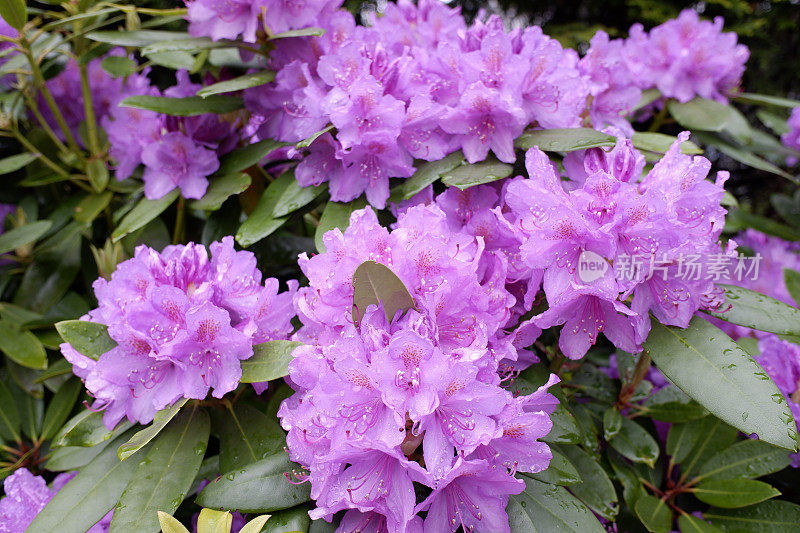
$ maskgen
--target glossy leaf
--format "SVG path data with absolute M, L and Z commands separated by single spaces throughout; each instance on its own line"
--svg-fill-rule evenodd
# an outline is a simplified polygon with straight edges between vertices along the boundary
M 174 512 L 187 494 L 200 467 L 209 437 L 210 424 L 208 414 L 202 409 L 191 410 L 187 409 L 174 418 L 153 441 L 147 454 L 120 498 L 110 526 L 109 533 L 123 533 L 131 531 L 144 532 L 151 531 L 155 533 L 159 531 L 158 511 Z
M 268 40 L 274 40 L 286 38 L 307 37 L 320 36 L 325 34 L 325 30 L 323 28 L 309 27 L 307 28 L 302 28 L 283 32 L 276 34 L 270 36 Z
M 702 514 L 704 518 L 710 520 L 714 525 L 727 532 L 749 532 L 758 531 L 770 533 L 797 533 L 797 524 L 800 524 L 800 506 L 786 501 L 773 500 L 742 508 L 729 510 L 717 508 L 712 508 Z M 755 529 L 756 524 L 759 529 Z
M 718 132 L 723 130 L 730 119 L 730 112 L 728 106 L 715 101 L 696 96 L 694 99 L 685 103 L 681 103 L 675 100 L 668 100 L 667 107 L 671 116 L 682 126 L 693 131 L 697 130 L 702 131 L 713 131 Z
M 41 342 L 32 332 L 20 329 L 12 323 L 8 321 L 0 319 L 0 351 L 16 363 L 28 368 L 39 369 L 43 369 L 47 367 L 47 356 L 44 347 Z
M 399 310 L 403 313 L 416 306 L 413 298 L 403 283 L 394 272 L 384 265 L 373 261 L 365 261 L 358 266 L 353 275 L 352 282 L 354 290 L 352 316 L 354 323 L 359 324 L 360 318 L 370 305 L 383 306 L 385 316 L 388 322 L 392 321 Z
M 777 166 L 745 149 L 733 145 L 721 139 L 717 136 L 697 132 L 696 137 L 703 143 L 712 145 L 719 150 L 735 160 L 754 168 L 778 175 L 796 183 L 799 181 L 793 176 Z
M 734 224 L 739 227 L 744 228 L 750 227 L 764 233 L 778 237 L 789 241 L 800 240 L 800 230 L 785 225 L 777 221 L 738 209 L 729 212 L 726 218 L 726 222 Z
M 57 323 L 55 326 L 62 338 L 81 354 L 92 359 L 96 360 L 103 354 L 117 346 L 117 344 L 110 336 L 106 325 L 88 321 L 80 320 L 69 320 Z
M 278 218 L 283 217 L 303 207 L 311 202 L 327 190 L 327 183 L 318 186 L 302 187 L 294 178 L 286 184 L 276 199 L 272 214 L 273 218 Z
M 25 0 L 3 0 L 0 4 L 0 17 L 11 26 L 17 30 L 21 30 L 27 21 L 27 6 Z
M 288 365 L 292 358 L 292 351 L 303 344 L 295 341 L 281 340 L 275 340 L 253 346 L 254 354 L 251 358 L 242 361 L 242 376 L 239 382 L 246 383 L 256 383 L 270 381 L 288 375 Z
M 18 408 L 10 391 L 4 383 L 0 382 L 0 438 L 17 442 L 21 440 L 20 431 L 20 420 Z
M 101 452 L 52 498 L 45 508 L 38 514 L 27 530 L 39 533 L 83 533 L 104 516 L 115 505 L 138 466 L 137 461 L 120 461 L 116 454 L 116 445 L 126 440 L 128 435 L 124 434 Z
M 656 420 L 674 423 L 698 419 L 709 414 L 706 410 L 677 387 L 673 385 L 669 385 L 654 393 L 645 400 L 642 405 L 646 410 L 647 415 Z
M 525 473 L 523 475 L 537 480 L 546 483 L 563 486 L 574 485 L 582 482 L 582 479 L 574 465 L 568 461 L 564 455 L 554 450 L 551 450 L 552 458 L 547 469 L 541 472 L 529 474 Z
M 636 149 L 665 154 L 678 137 L 655 132 L 636 132 L 632 135 L 631 140 Z M 691 155 L 702 154 L 704 151 L 691 141 L 683 141 L 681 144 L 681 153 Z
M 672 514 L 666 502 L 650 495 L 644 495 L 637 500 L 635 507 L 635 511 L 647 530 L 653 533 L 670 533 L 672 522 Z
M 13 251 L 18 248 L 30 243 L 34 242 L 46 234 L 53 224 L 47 220 L 43 220 L 30 223 L 10 230 L 0 235 L 0 254 L 2 254 Z
M 148 110 L 172 116 L 196 116 L 211 113 L 224 114 L 233 112 L 243 108 L 244 104 L 241 98 L 225 95 L 213 95 L 205 97 L 195 96 L 178 98 L 144 95 L 126 97 L 118 106 Z
M 106 56 L 101 61 L 101 67 L 112 77 L 119 78 L 128 76 L 136 72 L 137 64 L 134 60 L 128 57 L 120 56 Z
M 110 441 L 91 447 L 71 446 L 59 447 L 52 450 L 45 465 L 48 470 L 56 472 L 76 470 L 83 467 L 88 464 L 108 446 Z
M 800 107 L 800 101 L 777 96 L 754 93 L 748 93 L 744 92 L 734 96 L 734 99 L 743 103 L 759 105 L 766 105 L 789 108 Z
M 462 190 L 478 185 L 495 181 L 509 176 L 513 171 L 513 166 L 508 164 L 497 161 L 485 161 L 480 163 L 462 165 L 448 171 L 442 173 L 442 182 L 449 187 L 455 187 Z
M 251 520 L 245 524 L 239 532 L 240 533 L 261 533 L 265 525 L 271 517 L 271 515 L 261 515 Z M 303 510 L 307 520 L 308 518 L 307 510 Z M 296 529 L 293 531 L 304 531 L 307 529 Z M 291 526 L 293 524 L 289 523 L 287 525 Z
M 197 92 L 197 96 L 204 98 L 213 95 L 233 92 L 243 90 L 262 85 L 272 82 L 275 77 L 275 72 L 267 70 L 263 70 L 243 75 L 232 79 L 223 81 L 204 87 Z
M 323 239 L 325 233 L 335 228 L 339 228 L 343 233 L 348 226 L 351 214 L 355 211 L 364 208 L 367 204 L 366 199 L 363 197 L 347 203 L 342 203 L 329 201 L 326 205 L 321 217 L 315 233 L 315 242 L 317 250 L 322 254 L 325 250 Z
M 533 479 L 525 478 L 526 488 L 520 495 L 511 495 L 507 509 L 511 533 L 542 533 L 561 532 L 584 533 L 601 533 L 605 530 L 598 520 L 583 503 L 561 487 L 539 482 Z
M 122 462 L 147 444 L 161 432 L 164 428 L 177 414 L 181 408 L 188 400 L 185 397 L 171 406 L 157 412 L 151 425 L 133 435 L 130 440 L 121 445 L 118 451 L 119 458 Z
M 171 205 L 178 197 L 180 193 L 179 189 L 175 189 L 158 200 L 149 200 L 143 197 L 137 204 L 122 220 L 113 232 L 111 236 L 113 242 L 117 242 L 125 236 L 143 227 L 157 217 Z
M 100 194 L 91 194 L 86 196 L 75 208 L 75 220 L 88 223 L 96 219 L 110 203 L 113 197 L 112 191 L 106 191 Z
M 719 284 L 725 291 L 726 300 L 725 305 L 727 309 L 722 312 L 708 312 L 713 316 L 732 323 L 754 329 L 779 334 L 800 335 L 800 310 L 790 306 L 778 300 L 754 291 L 738 286 Z
M 693 493 L 696 497 L 705 503 L 722 508 L 737 508 L 755 504 L 782 494 L 778 490 L 768 484 L 761 481 L 746 479 L 724 479 L 722 480 L 708 480 L 702 482 L 694 488 Z
M 86 409 L 73 417 L 63 426 L 53 440 L 58 446 L 83 447 L 92 447 L 106 441 L 119 434 L 121 429 L 125 429 L 131 425 L 127 422 L 121 422 L 119 426 L 113 430 L 107 429 L 103 423 L 103 413 Z
M 606 441 L 610 441 L 612 439 L 619 433 L 622 428 L 623 421 L 620 412 L 612 406 L 605 410 L 603 417 L 603 427 L 604 437 Z
M 796 448 L 796 427 L 787 403 L 774 383 L 752 357 L 720 330 L 705 320 L 695 316 L 687 329 L 663 326 L 655 320 L 645 345 L 653 360 L 667 377 L 691 397 L 713 414 L 747 434 L 757 433 L 760 439 L 791 450 Z
M 560 446 L 556 449 L 563 454 L 576 468 L 580 474 L 583 481 L 570 487 L 570 491 L 599 515 L 609 520 L 613 520 L 616 516 L 618 510 L 617 505 L 617 496 L 612 483 L 605 471 L 591 456 L 577 446 L 570 445 L 566 446 Z
M 17 154 L 0 159 L 0 175 L 10 173 L 25 167 L 32 162 L 39 158 L 40 154 L 28 152 Z
M 259 163 L 265 157 L 275 150 L 286 144 L 269 139 L 266 139 L 235 150 L 227 154 L 220 159 L 220 166 L 215 174 L 220 175 L 224 175 L 239 172 Z
M 626 417 L 622 417 L 620 430 L 610 442 L 610 446 L 622 455 L 632 461 L 648 464 L 652 468 L 659 455 L 659 448 L 658 444 L 655 440 L 644 428 L 634 421 Z
M 50 439 L 55 436 L 66 420 L 73 408 L 83 388 L 82 382 L 78 378 L 74 377 L 64 383 L 55 394 L 49 403 L 45 412 L 42 426 L 41 435 L 43 439 Z
M 207 192 L 201 199 L 192 201 L 189 206 L 194 209 L 209 211 L 219 210 L 222 205 L 230 196 L 237 195 L 245 191 L 251 185 L 251 178 L 248 174 L 242 173 L 234 173 L 211 178 Z
M 147 56 L 160 53 L 181 51 L 186 52 L 196 52 L 218 48 L 237 46 L 244 43 L 223 39 L 214 41 L 207 37 L 190 37 L 189 34 L 173 32 L 179 37 L 172 40 L 165 40 L 151 41 L 142 48 L 142 54 Z
M 285 435 L 279 424 L 254 407 L 240 402 L 229 408 L 220 418 L 221 422 L 218 429 L 220 437 L 220 449 L 219 468 L 221 472 L 228 472 L 238 469 L 262 459 L 269 455 L 282 451 L 286 443 Z
M 784 277 L 784 281 L 789 294 L 796 303 L 800 303 L 800 272 L 787 268 L 783 268 Z
M 734 444 L 714 455 L 700 467 L 697 478 L 704 479 L 722 479 L 755 478 L 779 471 L 788 466 L 791 460 L 785 450 L 757 440 L 748 439 Z
M 678 520 L 679 530 L 683 533 L 721 533 L 720 529 L 703 520 L 691 515 L 681 515 Z
M 236 240 L 241 246 L 246 247 L 268 236 L 284 223 L 288 219 L 284 217 L 275 218 L 273 214 L 278 201 L 284 190 L 290 183 L 295 181 L 293 173 L 287 171 L 271 183 L 265 190 L 254 209 L 240 227 L 236 235 Z
M 237 509 L 242 512 L 255 512 L 259 513 L 270 512 L 288 508 L 308 501 L 310 488 L 307 483 L 298 485 L 292 483 L 283 475 L 297 467 L 289 461 L 286 452 L 280 452 L 240 469 L 226 473 L 206 486 L 197 497 L 196 502 L 200 505 L 217 509 Z
M 462 151 L 457 151 L 448 155 L 441 160 L 426 162 L 419 164 L 414 174 L 392 191 L 392 200 L 397 202 L 409 199 L 439 179 L 444 175 L 465 163 L 464 157 Z
M 302 505 L 274 513 L 269 519 L 261 533 L 290 533 L 307 532 L 311 521 L 308 512 L 308 506 Z
M 536 146 L 545 151 L 567 152 L 597 147 L 613 147 L 616 143 L 616 138 L 611 135 L 587 128 L 564 128 L 533 131 L 526 132 L 515 141 L 515 147 L 525 150 Z
M 162 533 L 190 533 L 179 521 L 170 515 L 159 510 L 157 513 L 158 520 Z
M 230 512 L 205 508 L 201 510 L 197 522 L 197 533 L 229 533 L 232 525 L 232 516 Z
M 163 41 L 171 41 L 181 39 L 191 39 L 188 33 L 182 32 L 151 30 L 142 30 L 138 31 L 96 31 L 87 33 L 86 37 L 91 40 L 119 46 L 134 47 L 142 47 L 152 43 Z

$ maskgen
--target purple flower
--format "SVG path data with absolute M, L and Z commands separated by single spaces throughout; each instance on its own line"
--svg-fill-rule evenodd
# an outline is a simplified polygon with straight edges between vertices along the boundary
M 784 145 L 792 149 L 800 151 L 800 107 L 798 107 L 793 109 L 790 117 L 787 122 L 789 129 L 790 130 L 781 136 L 781 140 Z M 797 163 L 798 159 L 797 157 L 787 157 L 787 165 L 793 165 Z
M 288 292 L 278 293 L 278 281 L 269 277 L 263 286 L 252 253 L 234 251 L 232 236 L 210 245 L 211 259 L 203 246 L 193 244 L 167 247 L 161 254 L 144 246 L 138 247 L 133 258 L 120 264 L 109 282 L 102 278 L 93 283 L 99 306 L 83 318 L 107 325 L 110 335 L 118 345 L 95 361 L 80 354 L 67 343 L 61 345 L 62 352 L 95 399 L 93 408 L 104 410 L 104 421 L 111 429 L 123 418 L 144 423 L 150 422 L 156 412 L 182 398 L 204 399 L 211 389 L 216 398 L 236 388 L 241 376 L 240 361 L 253 355 L 252 344 L 286 337 L 293 331 L 290 321 L 294 314 L 290 304 L 297 282 L 290 283 Z
M 265 4 L 263 0 L 193 0 L 188 3 L 187 18 L 190 22 L 189 29 L 190 34 L 196 37 L 207 36 L 216 41 L 223 39 L 236 39 L 240 34 L 245 42 L 255 42 L 259 19 Z
M 219 160 L 214 152 L 197 144 L 190 138 L 179 132 L 168 132 L 158 141 L 147 145 L 143 148 L 141 157 L 145 167 L 143 178 L 145 185 L 145 194 L 148 199 L 159 199 L 178 186 L 184 197 L 198 199 L 203 197 L 208 186 L 208 176 L 219 168 Z

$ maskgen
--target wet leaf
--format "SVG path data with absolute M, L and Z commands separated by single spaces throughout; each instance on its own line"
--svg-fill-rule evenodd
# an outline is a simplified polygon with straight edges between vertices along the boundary
M 360 318 L 370 305 L 383 305 L 384 312 L 388 322 L 392 321 L 398 311 L 403 313 L 416 306 L 413 298 L 401 280 L 385 265 L 372 261 L 365 261 L 354 271 L 352 283 L 354 290 L 352 315 L 354 323 L 360 323 Z

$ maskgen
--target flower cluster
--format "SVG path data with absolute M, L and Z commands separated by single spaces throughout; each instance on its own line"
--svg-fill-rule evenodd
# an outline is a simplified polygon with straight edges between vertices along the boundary
M 405 210 L 391 233 L 380 225 L 371 208 L 355 212 L 345 233 L 333 229 L 324 236 L 326 252 L 310 258 L 301 255 L 300 265 L 310 282 L 294 298 L 303 325 L 295 337 L 309 343 L 296 349 L 289 376 L 296 393 L 283 402 L 278 414 L 285 429 L 291 458 L 307 469 L 317 507 L 311 517 L 330 520 L 334 513 L 346 509 L 341 528 L 347 531 L 421 531 L 424 523 L 417 513 L 426 510 L 425 531 L 452 531 L 462 525 L 465 531 L 509 532 L 505 509 L 510 494 L 522 492 L 525 483 L 513 477 L 515 471 L 537 472 L 547 468 L 552 453 L 540 440 L 552 427 L 549 416 L 558 401 L 545 390 L 559 380 L 554 376 L 532 395 L 515 397 L 502 387 L 497 362 L 514 350 L 500 329 L 508 323 L 514 298 L 504 289 L 506 270 L 502 254 L 483 262 L 483 239 L 449 229 L 446 214 L 435 205 L 418 205 Z M 368 259 L 387 266 L 400 278 L 414 299 L 414 307 L 388 318 L 380 306 L 356 309 L 358 320 L 352 321 L 353 293 L 352 277 L 357 267 Z M 415 485 L 428 496 L 415 499 Z
M 27 469 L 21 468 L 4 480 L 4 489 L 5 495 L 0 501 L 0 533 L 24 533 L 29 525 L 58 491 L 74 477 L 76 473 L 65 473 L 57 475 L 50 488 L 42 477 L 31 474 Z M 104 533 L 108 531 L 113 511 L 111 511 L 89 530 L 85 533 Z
M 656 87 L 666 98 L 675 98 L 681 102 L 687 102 L 696 96 L 727 102 L 726 96 L 738 88 L 750 52 L 745 45 L 737 44 L 737 35 L 733 32 L 722 32 L 723 18 L 717 17 L 713 22 L 700 20 L 697 12 L 691 9 L 684 9 L 676 19 L 669 20 L 646 33 L 640 24 L 634 24 L 630 30 L 630 35 L 625 44 L 625 52 L 628 68 L 633 77 L 633 81 L 642 89 Z
M 385 15 L 372 21 L 370 27 L 356 26 L 353 16 L 342 9 L 322 24 L 328 33 L 314 40 L 280 39 L 270 67 L 277 71 L 275 82 L 246 91 L 246 103 L 251 112 L 265 118 L 259 135 L 288 142 L 302 141 L 331 124 L 336 132 L 323 134 L 314 141 L 294 174 L 303 186 L 328 181 L 333 201 L 350 201 L 364 192 L 372 205 L 383 208 L 389 195 L 389 178 L 412 176 L 414 159 L 434 161 L 460 148 L 471 163 L 485 158 L 490 150 L 502 161 L 515 161 L 513 141 L 532 122 L 542 127 L 580 127 L 589 86 L 578 70 L 578 55 L 543 34 L 538 26 L 506 33 L 501 20 L 495 16 L 467 27 L 458 10 L 435 0 L 421 0 L 417 6 L 409 1 L 388 4 Z
M 680 144 L 689 137 L 685 131 L 652 170 L 643 177 L 644 157 L 622 136 L 612 150 L 591 149 L 582 154 L 574 152 L 563 161 L 570 181 L 563 182 L 546 155 L 535 147 L 527 152 L 526 165 L 530 179 L 516 178 L 507 184 L 503 199 L 514 226 L 521 232 L 523 242 L 519 249 L 522 261 L 531 269 L 527 293 L 543 288 L 549 308 L 531 319 L 537 327 L 546 328 L 563 324 L 558 345 L 569 358 L 581 358 L 602 333 L 619 348 L 632 353 L 638 352 L 650 329 L 650 313 L 663 324 L 685 327 L 698 308 L 717 308 L 722 293 L 711 280 L 679 272 L 685 257 L 695 257 L 699 263 L 721 254 L 719 240 L 726 211 L 720 205 L 727 173 L 719 172 L 714 183 L 706 180 L 711 164 L 706 158 L 681 154 Z
M 190 24 L 189 29 L 190 34 L 197 37 L 206 36 L 213 40 L 228 39 L 235 39 L 241 35 L 243 41 L 251 43 L 255 42 L 259 29 L 263 29 L 264 33 L 268 35 L 309 27 L 315 27 L 341 5 L 341 0 L 186 0 L 188 7 L 187 18 Z
M 798 107 L 793 109 L 787 124 L 789 131 L 785 133 L 780 137 L 784 145 L 795 150 L 800 151 L 800 107 Z M 787 160 L 787 164 L 792 165 L 796 164 L 799 159 L 795 157 L 789 157 Z
M 292 331 L 291 320 L 293 316 L 291 301 L 297 286 L 295 282 L 290 283 L 288 292 L 279 293 L 277 279 L 268 277 L 263 286 L 253 253 L 234 250 L 232 236 L 210 245 L 210 259 L 204 246 L 194 244 L 169 246 L 161 254 L 145 246 L 137 247 L 135 257 L 120 264 L 109 282 L 102 278 L 93 283 L 99 306 L 83 318 L 107 325 L 109 334 L 118 345 L 95 360 L 80 354 L 69 344 L 61 344 L 62 352 L 95 400 L 92 408 L 104 410 L 104 422 L 110 429 L 126 415 L 129 420 L 148 423 L 156 412 L 182 398 L 204 399 L 211 388 L 218 399 L 238 385 L 241 374 L 240 361 L 253 356 L 253 344 L 284 338 Z
M 144 163 L 145 196 L 150 199 L 159 199 L 178 186 L 184 197 L 199 199 L 205 194 L 208 186 L 208 177 L 219 168 L 219 156 L 233 149 L 239 140 L 234 125 L 214 113 L 187 117 L 175 117 L 159 114 L 153 111 L 123 107 L 114 107 L 108 115 L 103 118 L 102 123 L 107 132 L 111 146 L 110 155 L 117 161 L 116 178 L 120 180 L 129 177 L 140 163 Z M 191 83 L 187 71 L 177 71 L 177 85 L 164 90 L 164 96 L 177 98 L 194 96 L 202 85 Z M 160 95 L 158 89 L 150 86 L 146 78 L 142 77 L 134 92 L 127 92 L 125 96 L 136 94 Z

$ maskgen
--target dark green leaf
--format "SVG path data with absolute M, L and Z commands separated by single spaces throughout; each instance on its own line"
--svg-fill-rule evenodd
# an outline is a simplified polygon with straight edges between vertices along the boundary
M 314 133 L 308 137 L 296 143 L 295 144 L 295 148 L 299 150 L 299 149 L 306 148 L 313 144 L 315 140 L 324 134 L 333 130 L 334 126 L 329 124 L 329 125 L 322 129 Z
M 623 490 L 623 498 L 625 502 L 631 510 L 635 509 L 635 504 L 638 499 L 646 494 L 642 481 L 636 471 L 617 453 L 613 450 L 608 450 L 607 457 L 617 480 L 622 484 Z
M 45 234 L 51 227 L 52 223 L 48 220 L 43 220 L 30 223 L 10 230 L 0 235 L 0 254 L 7 253 L 27 244 L 34 242 Z
M 679 530 L 683 533 L 721 533 L 721 530 L 705 521 L 691 515 L 681 515 L 678 520 Z
M 98 193 L 103 192 L 107 186 L 109 181 L 109 172 L 104 160 L 100 159 L 90 159 L 87 164 L 86 169 L 86 173 L 93 190 Z
M 659 455 L 659 448 L 658 444 L 655 440 L 641 425 L 623 416 L 622 421 L 622 426 L 619 432 L 610 442 L 611 447 L 625 457 L 634 462 L 641 462 L 653 467 Z
M 710 520 L 714 525 L 727 532 L 745 533 L 797 533 L 800 522 L 800 506 L 786 501 L 772 500 L 743 508 L 731 510 L 712 508 L 702 514 L 704 518 Z
M 670 147 L 677 139 L 677 137 L 655 132 L 635 132 L 631 139 L 636 149 L 665 154 Z M 702 154 L 703 150 L 690 141 L 685 141 L 681 143 L 681 153 L 690 155 Z
M 205 194 L 201 199 L 193 201 L 189 204 L 191 208 L 209 211 L 218 210 L 228 197 L 239 194 L 244 191 L 250 186 L 251 180 L 250 175 L 243 173 L 234 173 L 216 177 L 211 179 L 210 184 Z
M 213 95 L 233 92 L 255 87 L 269 83 L 273 81 L 275 77 L 274 71 L 264 70 L 262 71 L 247 74 L 231 79 L 219 82 L 209 86 L 204 87 L 197 92 L 197 96 L 204 98 Z
M 170 68 L 176 70 L 192 70 L 194 67 L 196 59 L 190 53 L 183 51 L 167 51 L 165 52 L 152 52 L 146 56 L 152 63 Z
M 16 442 L 21 441 L 20 430 L 20 420 L 18 408 L 10 391 L 4 383 L 0 382 L 0 437 L 4 440 L 12 440 Z
M 697 132 L 696 137 L 702 142 L 713 146 L 733 159 L 751 167 L 778 175 L 787 179 L 795 183 L 799 181 L 793 176 L 775 165 L 751 152 L 726 142 L 714 135 Z
M 235 150 L 222 157 L 220 161 L 220 166 L 216 173 L 218 175 L 230 174 L 244 170 L 258 163 L 265 157 L 275 150 L 286 144 L 268 139 L 266 139 Z
M 464 157 L 462 151 L 457 151 L 452 153 L 440 160 L 421 163 L 413 175 L 392 191 L 392 197 L 393 201 L 408 200 L 447 173 L 455 169 L 465 163 Z
M 366 199 L 362 197 L 348 203 L 341 203 L 329 201 L 325 207 L 315 233 L 315 242 L 317 250 L 321 253 L 325 253 L 325 248 L 323 240 L 324 234 L 335 228 L 339 228 L 343 233 L 348 226 L 351 214 L 355 211 L 364 208 L 367 204 Z
M 588 128 L 563 128 L 524 132 L 515 142 L 515 147 L 526 150 L 535 146 L 544 151 L 551 151 L 566 152 L 586 149 L 596 147 L 614 146 L 616 142 L 616 137 Z
M 0 175 L 11 173 L 24 167 L 40 157 L 40 154 L 25 152 L 0 159 Z
M 239 402 L 222 415 L 219 429 L 220 441 L 219 469 L 223 472 L 233 471 L 255 462 L 282 450 L 286 443 L 286 438 L 279 424 L 254 407 Z
M 785 117 L 763 110 L 757 110 L 756 114 L 759 119 L 766 126 L 779 136 L 789 132 L 790 128 Z
M 608 520 L 613 520 L 618 513 L 617 497 L 614 487 L 605 471 L 595 459 L 575 445 L 557 446 L 557 451 L 561 452 L 576 468 L 580 474 L 583 481 L 570 487 L 572 493 L 597 513 Z
M 101 61 L 101 66 L 112 78 L 119 78 L 128 76 L 136 72 L 137 64 L 133 59 L 123 56 L 106 56 Z
M 18 30 L 22 29 L 27 21 L 27 8 L 25 0 L 3 0 L 0 4 L 0 15 L 9 25 Z
M 172 116 L 196 116 L 210 113 L 223 114 L 230 113 L 242 109 L 244 105 L 241 98 L 224 95 L 213 95 L 205 98 L 198 96 L 176 98 L 144 95 L 126 97 L 118 106 L 149 110 Z
M 480 163 L 460 165 L 451 170 L 442 173 L 442 182 L 449 187 L 456 187 L 462 190 L 478 185 L 495 181 L 509 176 L 513 171 L 513 166 L 508 164 L 497 161 L 485 161 Z
M 552 449 L 552 458 L 547 469 L 541 472 L 530 474 L 522 474 L 537 480 L 546 483 L 563 486 L 581 483 L 582 479 L 578 473 L 576 468 L 560 453 Z
M 179 189 L 175 189 L 163 197 L 157 200 L 149 200 L 143 197 L 132 210 L 124 217 L 111 236 L 113 242 L 117 242 L 125 236 L 143 227 L 158 216 L 177 199 L 180 193 Z
M 651 418 L 669 423 L 684 422 L 701 418 L 709 413 L 706 410 L 677 387 L 673 385 L 668 385 L 655 393 L 641 404 L 648 410 L 646 412 Z
M 288 375 L 288 365 L 292 358 L 292 351 L 304 343 L 285 340 L 274 340 L 253 346 L 254 352 L 253 357 L 242 361 L 242 376 L 239 382 L 246 383 L 253 383 L 264 382 L 283 377 Z
M 285 222 L 286 218 L 275 218 L 273 214 L 275 207 L 283 192 L 295 180 L 292 172 L 286 172 L 270 184 L 263 193 L 255 208 L 240 227 L 236 235 L 236 240 L 241 246 L 246 247 L 259 241 L 273 232 Z
M 561 532 L 584 533 L 601 533 L 605 531 L 603 527 L 589 509 L 580 501 L 563 488 L 558 486 L 539 482 L 532 479 L 525 478 L 526 488 L 524 492 L 518 495 L 511 495 L 507 510 L 511 533 L 542 533 Z
M 226 473 L 205 487 L 197 497 L 196 503 L 202 506 L 217 509 L 235 509 L 241 512 L 254 513 L 271 512 L 292 507 L 309 500 L 309 488 L 307 483 L 297 485 L 290 483 L 283 473 L 291 472 L 297 466 L 289 461 L 286 452 L 279 452 L 241 469 Z
M 800 101 L 777 96 L 752 93 L 741 93 L 734 97 L 734 99 L 743 103 L 759 105 L 766 105 L 790 108 L 800 107 Z
M 800 304 L 800 272 L 785 267 L 783 270 L 785 284 L 788 291 L 792 298 L 796 303 Z
M 304 506 L 295 507 L 274 513 L 269 519 L 260 533 L 295 533 L 308 531 L 310 523 L 310 518 L 308 514 L 308 507 Z
M 103 354 L 117 346 L 117 343 L 108 335 L 108 328 L 106 325 L 88 321 L 80 320 L 68 320 L 66 321 L 58 322 L 55 326 L 62 338 L 81 354 L 92 359 L 96 360 Z
M 20 329 L 12 323 L 5 320 L 0 319 L 0 349 L 5 355 L 18 364 L 30 368 L 39 369 L 43 369 L 47 367 L 47 356 L 44 347 L 37 337 L 30 331 Z
M 749 227 L 770 235 L 776 236 L 785 240 L 800 240 L 800 230 L 785 225 L 768 218 L 738 209 L 729 211 L 725 221 L 731 223 L 743 229 Z
M 791 450 L 795 450 L 797 432 L 791 412 L 785 399 L 774 383 L 759 365 L 742 348 L 716 327 L 699 317 L 694 317 L 686 330 L 664 326 L 655 321 L 645 345 L 653 360 L 667 377 L 691 397 L 713 414 L 747 434 L 757 433 L 760 439 Z
M 77 378 L 73 377 L 64 383 L 58 390 L 49 403 L 46 410 L 43 421 L 41 435 L 43 439 L 50 439 L 55 436 L 66 420 L 73 408 L 83 387 L 82 382 Z
M 615 437 L 620 432 L 623 423 L 622 418 L 623 418 L 618 410 L 612 406 L 607 409 L 606 410 L 603 417 L 603 431 L 605 440 L 609 441 Z
M 120 446 L 117 452 L 120 460 L 123 461 L 135 453 L 140 449 L 146 445 L 161 432 L 168 423 L 177 415 L 181 408 L 188 400 L 183 398 L 167 408 L 161 410 L 156 413 L 153 422 L 144 429 L 137 432 L 126 442 Z
M 550 432 L 542 440 L 549 443 L 566 443 L 573 444 L 582 442 L 582 435 L 574 416 L 569 412 L 564 404 L 559 404 L 550 416 L 553 426 Z
M 795 199 L 783 194 L 771 194 L 770 199 L 772 205 L 784 221 L 796 227 L 800 227 L 800 202 L 797 202 Z
M 713 456 L 700 467 L 697 478 L 718 480 L 723 479 L 750 478 L 756 478 L 781 470 L 790 464 L 791 460 L 785 450 L 757 440 L 748 439 L 734 444 Z
M 91 222 L 100 215 L 109 204 L 114 194 L 110 191 L 106 191 L 100 194 L 92 194 L 85 196 L 75 209 L 75 220 L 82 222 Z
M 295 179 L 291 179 L 286 185 L 276 200 L 273 210 L 272 217 L 276 219 L 287 215 L 308 204 L 327 190 L 327 183 L 317 186 L 302 187 Z M 295 178 L 292 171 L 292 178 Z
M 160 40 L 155 42 L 151 41 L 142 48 L 142 54 L 146 56 L 168 52 L 198 52 L 204 50 L 234 46 L 237 46 L 243 43 L 223 39 L 214 41 L 207 37 L 202 37 L 192 38 L 185 34 L 178 34 L 183 36 L 174 40 Z M 163 32 L 167 34 L 173 32 Z
M 738 433 L 735 429 L 715 417 L 711 416 L 684 424 L 687 428 L 683 436 L 686 444 L 692 444 L 687 452 L 682 447 L 679 451 L 684 455 L 681 461 L 676 460 L 677 455 L 673 456 L 672 463 L 681 463 L 681 473 L 687 477 L 691 475 L 696 466 L 702 465 L 719 451 L 728 447 L 735 441 Z M 668 454 L 670 449 L 669 434 L 668 436 Z
M 704 481 L 694 488 L 693 492 L 696 497 L 707 504 L 722 508 L 737 508 L 755 504 L 782 494 L 778 490 L 768 484 L 761 481 L 746 479 L 724 479 L 722 480 L 710 480 Z
M 181 39 L 191 39 L 187 33 L 181 32 L 149 30 L 123 32 L 119 31 L 96 31 L 87 33 L 86 37 L 91 40 L 120 46 L 133 47 L 142 47 L 152 43 L 163 41 L 171 41 Z
M 352 281 L 353 289 L 353 304 L 352 315 L 354 323 L 359 324 L 360 318 L 370 305 L 383 306 L 384 311 L 387 321 L 391 322 L 399 310 L 403 313 L 416 306 L 413 298 L 401 280 L 385 265 L 372 261 L 365 261 L 358 266 L 353 275 Z
M 672 525 L 672 514 L 666 502 L 650 495 L 643 495 L 637 501 L 635 505 L 635 510 L 637 515 L 648 530 L 653 533 L 669 533 Z
M 56 472 L 76 470 L 83 467 L 89 463 L 107 447 L 111 441 L 108 441 L 93 447 L 73 446 L 59 447 L 52 450 L 49 454 L 49 458 L 45 464 L 47 470 Z
M 124 491 L 115 510 L 109 532 L 116 533 L 160 531 L 157 511 L 173 513 L 186 496 L 199 469 L 208 443 L 210 425 L 208 415 L 203 409 L 191 410 L 187 409 L 172 420 L 153 441 L 147 454 Z
M 724 129 L 730 119 L 730 108 L 726 105 L 712 100 L 696 97 L 692 100 L 685 103 L 681 103 L 675 100 L 668 100 L 667 107 L 672 117 L 681 125 L 690 130 L 711 131 L 719 132 Z
M 53 440 L 57 446 L 82 447 L 92 447 L 107 441 L 129 427 L 130 423 L 124 422 L 118 427 L 113 430 L 108 430 L 103 423 L 103 413 L 87 409 L 72 417 L 60 430 Z

